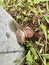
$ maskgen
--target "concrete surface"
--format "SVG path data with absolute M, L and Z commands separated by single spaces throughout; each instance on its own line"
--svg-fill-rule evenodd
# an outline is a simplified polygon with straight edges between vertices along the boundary
M 18 59 L 22 59 L 23 58 L 25 54 L 25 50 L 24 47 L 19 44 L 17 40 L 15 31 L 16 31 L 15 25 L 13 21 L 15 20 L 1 7 L 0 8 L 0 65 L 15 65 L 15 63 L 13 63 L 14 60 L 18 58 Z M 22 65 L 24 64 L 19 64 Z M 11 23 L 12 23 L 12 24 L 11 25 Z M 16 63 L 16 65 L 17 65 L 17 64 Z

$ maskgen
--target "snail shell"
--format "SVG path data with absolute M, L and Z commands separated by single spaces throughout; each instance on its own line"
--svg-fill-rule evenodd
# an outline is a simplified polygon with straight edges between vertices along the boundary
M 33 35 L 33 30 L 29 27 L 25 27 L 23 31 L 24 31 L 26 39 L 27 38 L 31 38 Z

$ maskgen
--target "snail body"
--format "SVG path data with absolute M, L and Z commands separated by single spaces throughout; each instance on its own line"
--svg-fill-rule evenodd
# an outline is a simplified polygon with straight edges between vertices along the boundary
M 17 30 L 16 31 L 16 32 L 18 43 L 19 41 L 22 45 L 25 41 L 25 35 L 23 31 L 19 29 Z

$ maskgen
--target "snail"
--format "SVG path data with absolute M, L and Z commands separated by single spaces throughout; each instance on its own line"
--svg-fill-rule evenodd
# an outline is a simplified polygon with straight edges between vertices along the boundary
M 28 26 L 27 26 L 22 29 L 20 25 L 14 20 L 13 21 L 15 24 L 16 25 L 12 24 L 15 26 L 16 30 L 16 34 L 18 42 L 22 43 L 21 44 L 25 43 L 25 39 L 30 38 L 33 36 L 33 30 Z
M 19 29 L 16 31 L 18 43 L 19 41 L 21 44 L 25 43 L 25 39 L 27 38 L 31 38 L 33 35 L 33 31 L 30 27 L 26 27 L 22 30 Z

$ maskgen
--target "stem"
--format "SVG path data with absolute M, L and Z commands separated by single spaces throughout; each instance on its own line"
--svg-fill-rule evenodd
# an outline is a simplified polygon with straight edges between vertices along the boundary
M 20 65 L 26 57 L 25 55 L 21 60 L 19 64 L 16 65 Z
M 48 5 L 49 7 L 48 2 L 49 1 L 46 1 L 46 5 L 47 11 L 47 13 L 49 9 Z
M 36 48 L 35 49 L 38 55 L 42 62 L 42 65 L 44 65 L 43 59 L 42 58 L 40 54 Z

